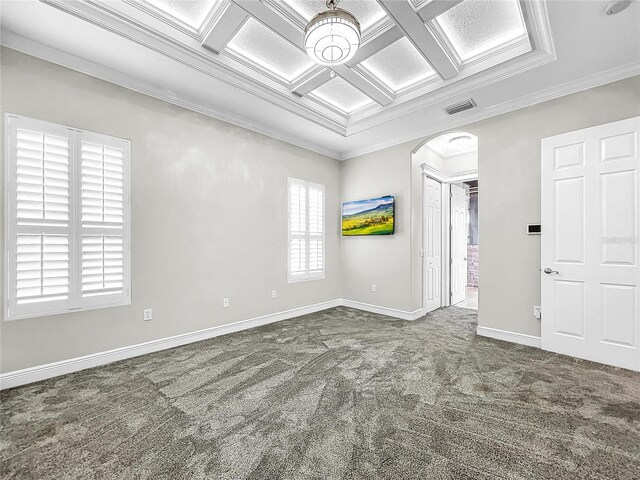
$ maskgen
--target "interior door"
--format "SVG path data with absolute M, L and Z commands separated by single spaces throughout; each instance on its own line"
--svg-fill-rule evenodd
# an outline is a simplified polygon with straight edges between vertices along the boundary
M 454 305 L 465 300 L 466 296 L 467 274 L 467 254 L 468 232 L 468 198 L 467 191 L 463 188 L 455 184 L 451 184 L 451 288 L 451 304 Z
M 442 197 L 442 187 L 441 183 L 425 176 L 424 190 L 424 233 L 425 243 L 424 247 L 425 255 L 425 272 L 424 276 L 425 280 L 424 284 L 425 292 L 425 314 L 442 306 L 441 291 L 441 267 L 442 233 L 441 229 L 442 221 L 442 211 L 441 207 Z
M 542 140 L 542 231 L 541 246 L 542 332 L 541 343 L 543 349 L 630 369 L 640 370 L 640 336 L 638 290 L 640 271 L 638 264 L 638 230 L 640 210 L 638 191 L 638 136 L 640 132 L 640 117 L 630 119 L 547 138 Z

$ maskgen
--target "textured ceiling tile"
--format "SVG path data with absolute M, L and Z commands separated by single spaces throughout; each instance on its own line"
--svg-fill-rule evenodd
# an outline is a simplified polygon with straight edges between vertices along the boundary
M 465 0 L 436 18 L 436 21 L 449 39 L 456 52 L 463 61 L 491 50 L 526 33 L 518 0 Z
M 278 76 L 290 82 L 315 66 L 314 62 L 303 52 L 261 23 L 253 19 L 249 19 L 227 45 L 227 49 L 244 57 L 262 67 L 271 71 Z
M 187 24 L 195 29 L 199 29 L 202 25 L 208 14 L 216 3 L 221 0 L 146 0 L 145 3 L 149 4 L 171 16 Z
M 346 113 L 350 113 L 362 107 L 373 103 L 373 100 L 356 88 L 338 76 L 311 92 L 311 94 Z
M 405 37 L 402 38 L 365 60 L 360 65 L 394 92 L 413 85 L 434 75 L 435 73 L 430 66 L 409 40 Z
M 376 0 L 343 0 L 339 2 L 338 7 L 348 11 L 354 15 L 360 23 L 363 32 L 387 15 L 379 5 Z M 326 4 L 325 0 L 282 0 L 291 8 L 308 21 L 314 16 L 319 13 L 327 10 Z

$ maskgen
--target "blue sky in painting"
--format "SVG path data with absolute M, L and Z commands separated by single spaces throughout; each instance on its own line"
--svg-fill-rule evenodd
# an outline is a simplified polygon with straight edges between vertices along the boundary
M 385 204 L 389 204 L 393 203 L 393 196 L 386 196 L 377 198 L 358 201 L 348 202 L 343 203 L 342 215 L 350 215 L 373 209 L 381 205 Z

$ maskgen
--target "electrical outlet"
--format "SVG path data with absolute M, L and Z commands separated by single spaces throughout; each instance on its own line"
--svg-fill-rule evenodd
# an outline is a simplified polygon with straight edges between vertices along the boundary
M 371 285 L 371 290 L 372 292 L 376 292 L 376 285 L 374 284 Z
M 227 297 L 223 298 L 223 307 L 225 308 L 229 307 L 230 304 L 229 299 L 230 298 Z
M 276 299 L 277 297 L 277 290 L 272 290 L 271 297 L 272 299 Z
M 143 319 L 144 321 L 148 321 L 152 320 L 152 309 L 144 309 L 143 314 Z
M 541 307 L 539 306 L 534 306 L 533 309 L 533 313 L 536 319 L 541 319 Z

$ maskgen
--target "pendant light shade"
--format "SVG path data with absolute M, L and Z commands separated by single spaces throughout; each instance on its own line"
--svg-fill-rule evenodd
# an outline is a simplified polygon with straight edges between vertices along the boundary
M 361 35 L 359 22 L 350 12 L 337 8 L 335 0 L 327 0 L 328 10 L 313 17 L 307 26 L 305 32 L 305 48 L 307 53 L 316 63 L 326 66 L 332 66 L 342 64 L 353 58 L 360 44 Z

